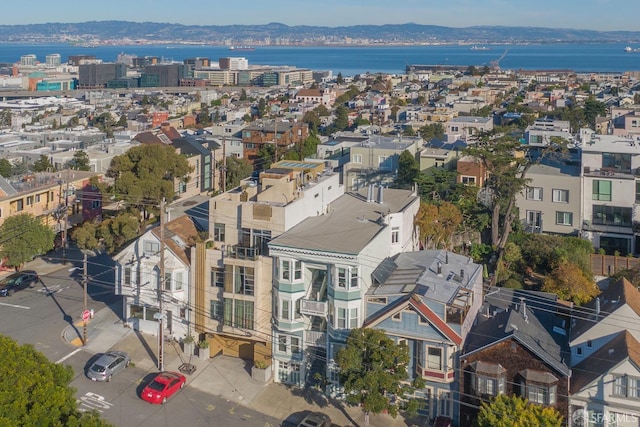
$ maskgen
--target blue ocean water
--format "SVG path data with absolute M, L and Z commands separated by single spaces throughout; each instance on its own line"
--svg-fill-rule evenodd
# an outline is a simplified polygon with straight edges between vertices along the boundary
M 59 53 L 66 62 L 69 55 L 88 54 L 108 62 L 115 61 L 118 54 L 123 53 L 141 56 L 157 56 L 170 60 L 181 61 L 186 58 L 207 57 L 214 61 L 221 57 L 238 56 L 247 58 L 250 65 L 288 65 L 317 70 L 331 70 L 336 74 L 340 71 L 344 76 L 367 72 L 403 73 L 408 64 L 478 66 L 491 66 L 493 61 L 500 59 L 499 66 L 504 69 L 546 70 L 553 69 L 569 69 L 578 72 L 619 72 L 640 70 L 640 52 L 625 52 L 626 44 L 539 44 L 482 46 L 485 50 L 480 49 L 474 50 L 468 45 L 392 46 L 320 46 L 257 46 L 254 51 L 232 51 L 224 46 L 192 45 L 145 45 L 82 47 L 62 44 L 42 45 L 14 44 L 2 44 L 0 48 L 0 62 L 15 63 L 25 54 L 35 54 L 40 62 L 44 62 L 46 54 Z

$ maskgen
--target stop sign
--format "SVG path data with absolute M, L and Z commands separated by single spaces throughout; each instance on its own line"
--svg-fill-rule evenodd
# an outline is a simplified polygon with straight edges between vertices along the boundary
M 89 320 L 90 318 L 90 310 L 84 310 L 82 313 L 82 320 L 85 321 Z

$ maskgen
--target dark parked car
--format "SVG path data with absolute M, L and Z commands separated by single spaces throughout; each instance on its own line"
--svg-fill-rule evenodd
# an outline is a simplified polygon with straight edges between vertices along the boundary
M 26 270 L 14 273 L 6 277 L 0 281 L 0 296 L 4 296 L 9 297 L 16 291 L 27 288 L 34 288 L 37 283 L 41 281 L 37 273 L 32 270 Z
M 317 412 L 313 412 L 305 416 L 302 420 L 297 427 L 330 427 L 332 423 L 329 417 L 325 414 Z
M 112 351 L 102 354 L 91 366 L 87 372 L 87 377 L 94 381 L 111 381 L 112 376 L 116 374 L 125 368 L 130 364 L 130 358 L 127 353 L 119 351 Z

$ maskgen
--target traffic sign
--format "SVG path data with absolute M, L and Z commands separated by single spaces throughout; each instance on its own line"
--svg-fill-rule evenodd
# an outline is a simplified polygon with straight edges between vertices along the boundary
M 82 313 L 82 320 L 86 322 L 86 321 L 90 319 L 91 315 L 91 314 L 90 310 L 84 310 Z

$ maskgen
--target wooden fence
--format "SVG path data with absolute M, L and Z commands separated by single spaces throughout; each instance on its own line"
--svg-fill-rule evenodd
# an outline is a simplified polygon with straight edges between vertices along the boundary
M 593 274 L 597 276 L 609 276 L 619 271 L 633 268 L 640 267 L 640 258 L 616 256 L 612 255 L 591 254 L 591 266 Z

